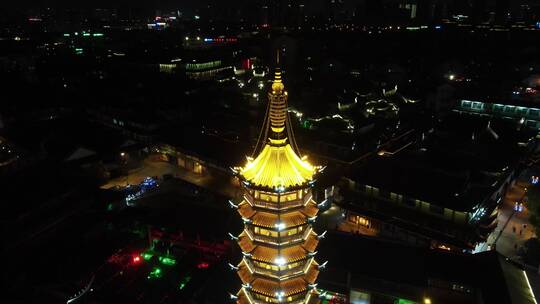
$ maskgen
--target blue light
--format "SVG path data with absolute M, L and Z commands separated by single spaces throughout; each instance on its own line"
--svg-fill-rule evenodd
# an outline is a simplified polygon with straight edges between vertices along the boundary
M 435 29 L 441 29 L 443 28 L 439 25 L 435 26 Z
M 148 188 L 152 188 L 157 186 L 157 181 L 154 179 L 150 177 L 146 177 L 143 181 L 141 187 L 142 185 L 143 190 L 146 190 Z
M 540 22 L 537 22 L 536 24 L 536 28 L 539 29 L 540 29 Z
M 207 42 L 213 42 L 213 39 L 211 38 L 204 38 L 204 41 Z

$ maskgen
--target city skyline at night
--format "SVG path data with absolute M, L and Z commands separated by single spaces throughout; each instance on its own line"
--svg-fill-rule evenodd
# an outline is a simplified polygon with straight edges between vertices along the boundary
M 540 293 L 540 55 L 540 0 L 355 0 L 151 1 L 130 4 L 122 0 L 70 3 L 46 0 L 23 7 L 0 10 L 0 185 L 0 226 L 3 236 L 0 252 L 7 262 L 2 270 L 2 303 L 116 303 L 219 304 L 228 303 L 357 304 L 536 304 Z

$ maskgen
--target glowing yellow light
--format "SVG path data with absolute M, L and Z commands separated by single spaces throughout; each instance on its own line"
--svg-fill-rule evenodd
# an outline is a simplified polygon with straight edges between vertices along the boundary
M 271 188 L 288 187 L 298 185 L 302 185 L 312 180 L 317 168 L 313 166 L 308 162 L 303 160 L 297 155 L 289 144 L 282 146 L 277 146 L 266 145 L 260 154 L 252 161 L 248 161 L 245 167 L 240 169 L 240 174 L 248 181 L 253 184 Z
M 430 298 L 424 298 L 424 304 L 431 304 L 432 302 Z

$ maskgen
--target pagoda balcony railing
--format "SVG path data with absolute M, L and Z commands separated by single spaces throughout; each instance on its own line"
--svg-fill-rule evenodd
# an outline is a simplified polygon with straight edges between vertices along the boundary
M 259 242 L 272 244 L 277 246 L 278 245 L 286 245 L 290 243 L 300 242 L 306 239 L 308 234 L 313 230 L 307 229 L 302 233 L 286 236 L 275 237 L 263 235 L 258 234 L 254 233 L 247 228 L 246 231 L 251 239 Z
M 255 273 L 277 279 L 286 279 L 286 278 L 299 275 L 303 273 L 306 267 L 306 263 L 310 263 L 308 261 L 297 266 L 289 269 L 279 270 L 274 270 L 261 267 L 254 264 L 248 261 L 250 267 Z
M 292 208 L 301 207 L 303 204 L 302 200 L 298 200 L 285 202 L 277 202 L 263 201 L 255 199 L 254 201 L 253 199 L 253 206 L 261 208 L 272 209 L 277 210 L 288 209 Z
M 312 194 L 310 193 L 302 197 L 304 198 L 288 201 L 276 202 L 260 200 L 261 199 L 254 199 L 250 194 L 243 196 L 249 204 L 255 207 L 263 208 L 267 209 L 280 210 L 300 207 L 304 205 L 309 201 L 312 200 Z
M 249 303 L 258 304 L 278 303 L 295 304 L 305 304 L 305 296 L 296 296 L 296 298 L 291 301 L 287 301 L 286 299 L 281 300 L 281 301 L 276 298 L 272 298 L 264 297 L 264 301 L 263 299 L 259 299 L 250 295 L 250 299 Z

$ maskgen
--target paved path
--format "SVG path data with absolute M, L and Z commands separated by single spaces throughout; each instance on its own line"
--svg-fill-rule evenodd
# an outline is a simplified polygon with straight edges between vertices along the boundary
M 492 244 L 496 243 L 496 250 L 503 255 L 512 258 L 516 258 L 518 249 L 522 246 L 525 241 L 532 237 L 535 237 L 535 233 L 530 224 L 529 223 L 529 214 L 527 208 L 524 208 L 523 212 L 514 212 L 513 207 L 514 209 L 515 202 L 521 202 L 526 195 L 526 188 L 530 186 L 528 182 L 523 180 L 519 180 L 514 187 L 511 188 L 504 199 L 498 218 L 498 226 L 488 239 L 488 243 Z
M 156 161 L 149 159 L 145 159 L 142 166 L 136 170 L 132 170 L 127 177 L 125 176 L 119 177 L 111 180 L 100 188 L 107 189 L 115 187 L 124 187 L 128 184 L 140 184 L 146 177 L 153 176 L 162 177 L 163 175 L 168 174 L 186 181 L 206 189 L 211 189 L 227 197 L 234 197 L 239 194 L 238 189 L 238 184 L 232 176 L 214 169 L 207 169 L 209 172 L 205 174 L 197 174 L 166 162 L 160 161 Z

